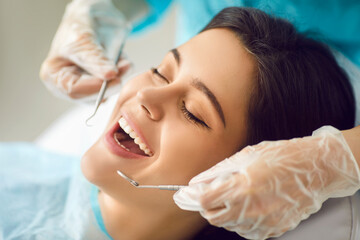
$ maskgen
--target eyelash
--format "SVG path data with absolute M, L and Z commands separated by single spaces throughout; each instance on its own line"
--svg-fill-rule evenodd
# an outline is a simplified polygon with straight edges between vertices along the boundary
M 198 118 L 189 111 L 187 109 L 184 101 L 183 101 L 181 106 L 181 110 L 186 118 L 190 121 L 194 123 L 195 124 L 197 124 L 204 127 L 208 129 L 210 129 L 208 125 L 203 121 Z
M 166 77 L 159 73 L 159 72 L 157 68 L 152 67 L 151 69 L 152 73 L 156 75 L 166 82 L 169 83 L 171 83 L 165 78 Z
M 210 127 L 203 121 L 198 118 L 187 109 L 184 101 L 182 101 L 181 110 L 183 113 L 186 119 L 187 119 L 195 124 L 199 125 L 208 129 L 210 129 Z M 158 76 L 168 83 L 170 82 L 160 73 L 159 73 L 157 68 L 151 68 L 152 73 Z

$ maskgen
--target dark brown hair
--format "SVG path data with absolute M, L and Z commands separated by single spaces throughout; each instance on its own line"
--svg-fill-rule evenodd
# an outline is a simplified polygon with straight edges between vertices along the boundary
M 265 140 L 278 140 L 311 135 L 312 131 L 324 125 L 331 125 L 341 130 L 354 127 L 355 117 L 355 102 L 352 88 L 344 71 L 340 68 L 328 47 L 324 44 L 309 37 L 305 34 L 298 33 L 293 25 L 285 20 L 271 16 L 257 9 L 249 8 L 232 7 L 221 10 L 202 31 L 217 28 L 226 28 L 230 30 L 238 37 L 241 42 L 254 57 L 257 63 L 257 74 L 251 94 L 248 110 L 247 137 L 246 145 L 253 145 Z M 214 227 L 208 227 L 194 238 L 197 239 L 242 239 L 235 234 L 231 235 L 223 230 L 214 230 Z
M 312 131 L 324 125 L 330 125 L 342 130 L 354 127 L 355 117 L 355 102 L 352 88 L 344 71 L 337 63 L 329 48 L 324 44 L 297 32 L 294 26 L 285 20 L 271 16 L 257 9 L 249 8 L 232 7 L 221 10 L 202 31 L 217 28 L 226 28 L 232 31 L 257 61 L 257 76 L 255 80 L 255 87 L 252 92 L 248 112 L 248 127 L 247 145 L 252 145 L 265 140 L 273 140 L 286 139 L 311 135 Z

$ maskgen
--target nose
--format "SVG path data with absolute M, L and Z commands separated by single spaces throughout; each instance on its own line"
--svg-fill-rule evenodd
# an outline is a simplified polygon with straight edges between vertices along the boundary
M 177 97 L 176 90 L 169 87 L 149 87 L 141 89 L 137 93 L 137 98 L 139 103 L 141 107 L 145 112 L 148 116 L 150 118 L 155 121 L 158 121 L 163 118 L 166 110 L 166 105 L 170 105 L 172 102 L 176 102 Z

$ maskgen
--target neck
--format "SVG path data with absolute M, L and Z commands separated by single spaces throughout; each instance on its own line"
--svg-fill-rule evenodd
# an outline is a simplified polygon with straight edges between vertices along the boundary
M 133 205 L 120 203 L 110 196 L 103 192 L 100 192 L 98 198 L 104 223 L 109 234 L 115 240 L 120 239 L 124 240 L 161 239 L 187 239 L 194 235 L 204 227 L 208 223 L 196 212 L 190 212 L 181 210 L 173 202 L 173 206 L 151 208 L 147 205 L 135 204 Z

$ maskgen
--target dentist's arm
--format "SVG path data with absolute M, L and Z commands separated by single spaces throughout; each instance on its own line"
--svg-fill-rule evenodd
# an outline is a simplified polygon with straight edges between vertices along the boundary
M 251 239 L 263 239 L 280 235 L 296 227 L 300 222 L 319 210 L 323 202 L 329 198 L 349 196 L 355 193 L 360 187 L 360 127 L 341 132 L 332 127 L 323 127 L 314 132 L 312 136 L 288 140 L 263 142 L 254 146 L 250 146 L 195 177 L 190 181 L 189 186 L 176 193 L 174 197 L 175 201 L 181 208 L 191 210 L 191 204 L 198 203 L 197 207 L 201 214 L 212 224 L 235 232 L 244 237 Z

